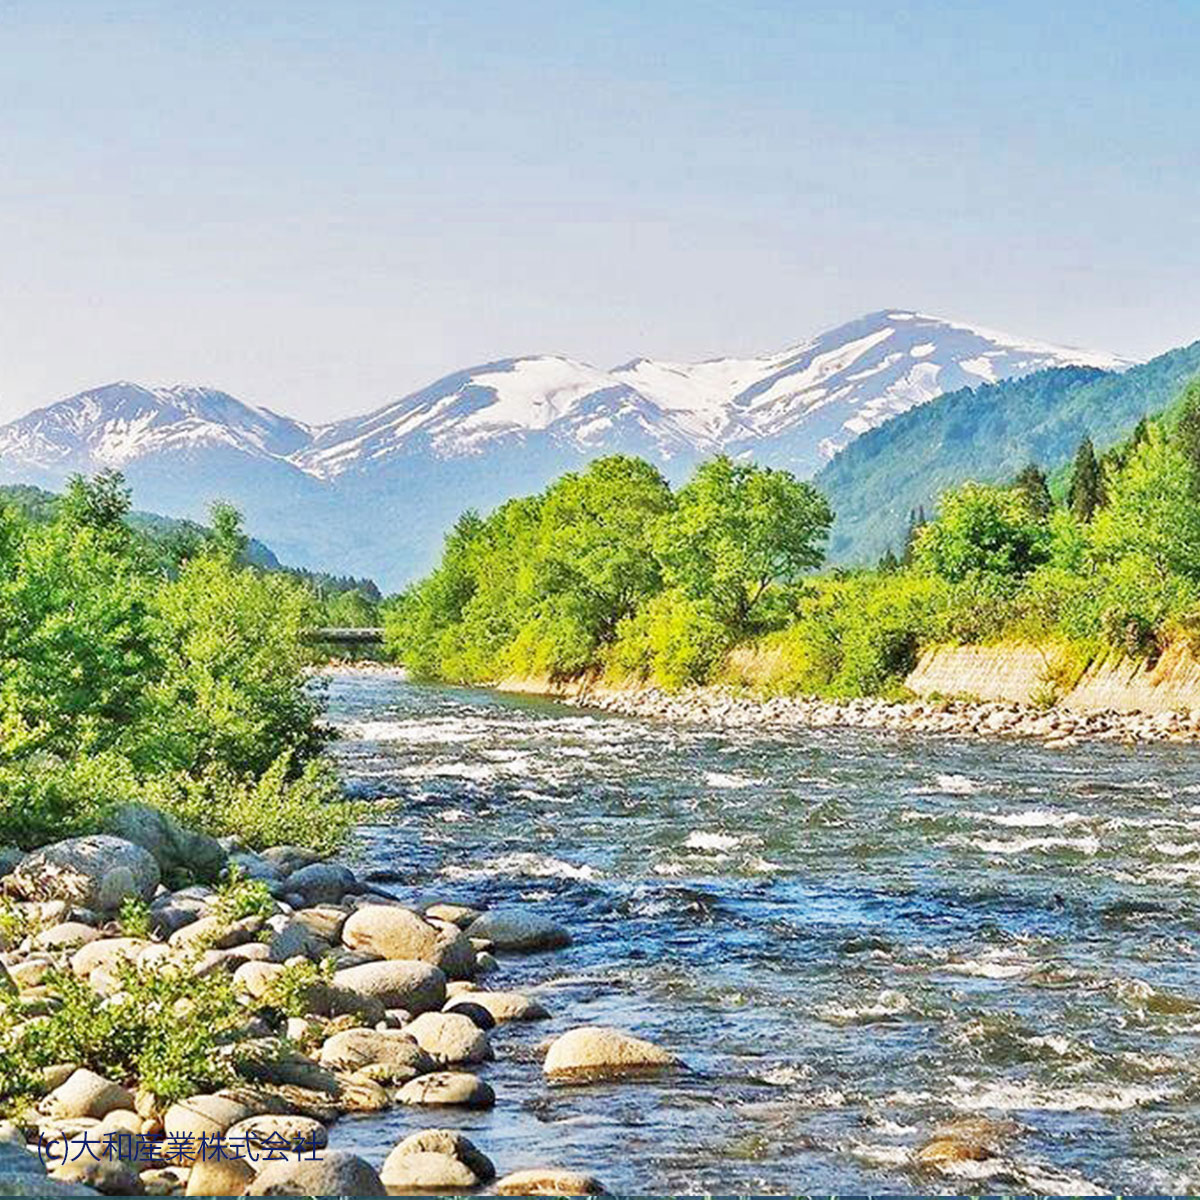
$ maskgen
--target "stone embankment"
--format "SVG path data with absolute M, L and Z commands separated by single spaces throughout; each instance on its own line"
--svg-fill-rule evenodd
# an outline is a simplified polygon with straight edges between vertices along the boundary
M 5 920 L 0 925 L 0 1054 L 52 1028 L 66 976 L 117 1010 L 138 977 L 175 974 L 199 995 L 217 979 L 231 982 L 240 1011 L 221 1048 L 232 1068 L 222 1086 L 164 1098 L 141 1080 L 79 1057 L 43 1067 L 32 1099 L 0 1124 L 0 1194 L 317 1195 L 457 1194 L 482 1188 L 500 1195 L 600 1194 L 602 1184 L 581 1165 L 510 1164 L 521 1168 L 501 1179 L 489 1157 L 454 1127 L 424 1129 L 400 1141 L 380 1164 L 328 1146 L 328 1126 L 346 1113 L 377 1112 L 393 1106 L 435 1106 L 446 1118 L 524 1099 L 495 1093 L 478 1070 L 505 1051 L 505 1026 L 551 1016 L 536 998 L 521 992 L 486 988 L 483 980 L 511 955 L 548 954 L 570 944 L 569 931 L 527 907 L 476 910 L 447 898 L 417 910 L 373 889 L 346 867 L 290 845 L 252 853 L 235 841 L 187 833 L 171 817 L 133 805 L 113 822 L 124 832 L 64 840 L 27 855 L 0 851 Z M 676 1065 L 673 1053 L 622 1031 L 585 1025 L 567 1029 L 545 1045 L 540 1086 L 630 1078 Z M 164 887 L 190 861 L 235 877 L 235 885 Z M 253 912 L 241 915 L 230 899 L 237 888 L 254 897 Z M 118 1019 L 134 1026 L 148 1015 L 127 1006 Z M 127 927 L 134 909 L 142 914 L 143 928 Z M 54 1148 L 48 1164 L 37 1149 Z
M 838 702 L 792 697 L 757 698 L 718 687 L 705 687 L 673 694 L 652 688 L 611 690 L 596 688 L 566 697 L 567 702 L 627 716 L 779 731 L 806 728 L 837 728 L 878 729 L 973 737 L 1007 737 L 1039 740 L 1050 746 L 1071 746 L 1086 740 L 1126 743 L 1200 740 L 1200 709 L 1189 714 L 1172 712 L 1154 714 L 1105 711 L 1087 713 L 1002 701 L 924 700 L 901 702 L 867 699 Z

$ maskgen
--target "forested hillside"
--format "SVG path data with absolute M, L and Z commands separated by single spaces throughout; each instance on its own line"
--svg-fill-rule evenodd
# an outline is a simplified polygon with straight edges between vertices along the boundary
M 931 515 L 942 492 L 967 481 L 994 482 L 1012 478 L 1023 466 L 1035 461 L 1051 473 L 1068 462 L 1085 435 L 1102 451 L 1128 434 L 1142 417 L 1162 411 L 1200 369 L 1199 341 L 1118 374 L 1084 367 L 1068 367 L 1038 372 L 1018 380 L 955 391 L 901 415 L 860 437 L 839 453 L 817 476 L 816 483 L 837 513 L 829 544 L 830 561 L 857 564 L 874 562 L 889 549 L 901 553 L 912 513 L 922 508 Z

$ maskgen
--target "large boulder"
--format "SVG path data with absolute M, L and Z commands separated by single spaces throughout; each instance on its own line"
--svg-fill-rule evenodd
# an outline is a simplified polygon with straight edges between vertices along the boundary
M 79 1068 L 42 1100 L 41 1109 L 49 1116 L 59 1118 L 102 1118 L 114 1111 L 132 1109 L 133 1098 L 130 1092 L 121 1085 L 85 1068 Z
M 484 913 L 467 928 L 469 938 L 489 940 L 497 949 L 529 953 L 560 948 L 570 944 L 571 939 L 567 930 L 550 919 L 522 908 L 511 907 L 494 909 Z
M 286 1110 L 287 1104 L 277 1096 L 257 1089 L 245 1088 L 232 1088 L 216 1093 L 196 1095 L 177 1102 L 168 1108 L 163 1118 L 163 1128 L 171 1134 L 191 1135 L 197 1147 L 202 1137 L 224 1136 L 230 1128 L 253 1117 Z M 181 1161 L 190 1161 L 197 1156 L 181 1152 L 178 1156 Z
M 226 1140 L 240 1144 L 244 1139 L 249 1146 L 262 1147 L 267 1145 L 278 1146 L 284 1141 L 297 1152 L 302 1153 L 314 1148 L 322 1151 L 328 1143 L 328 1131 L 322 1123 L 310 1117 L 289 1114 L 254 1116 L 231 1127 L 226 1134 Z
M 101 935 L 94 927 L 77 921 L 66 921 L 52 926 L 35 935 L 33 939 L 33 947 L 37 949 L 58 950 L 75 950 L 87 943 L 98 940 Z
M 457 995 L 447 1002 L 445 1011 L 452 1012 L 461 1007 L 465 1009 L 468 1016 L 473 1016 L 470 1010 L 472 1006 L 484 1009 L 495 1023 L 514 1021 L 529 1021 L 548 1018 L 550 1014 L 538 1001 L 519 992 L 495 992 L 472 990 Z
M 438 1064 L 477 1063 L 489 1060 L 494 1056 L 488 1035 L 467 1017 L 459 1013 L 427 1012 L 417 1017 L 405 1027 L 405 1032 L 413 1037 L 421 1048 Z
M 205 1156 L 194 1163 L 188 1176 L 185 1195 L 190 1197 L 207 1196 L 241 1196 L 254 1177 L 255 1169 L 251 1162 L 244 1158 Z
M 494 1106 L 495 1096 L 493 1089 L 484 1081 L 472 1074 L 464 1072 L 438 1072 L 417 1077 L 400 1088 L 396 1096 L 397 1103 L 424 1106 L 454 1106 L 479 1109 L 486 1109 Z
M 5 880 L 6 889 L 12 894 L 31 900 L 62 900 L 103 913 L 114 912 L 128 897 L 149 901 L 159 884 L 160 872 L 156 860 L 146 849 L 126 839 L 105 834 L 97 834 L 60 841 L 26 855 Z
M 565 1032 L 551 1043 L 544 1061 L 544 1073 L 552 1079 L 579 1080 L 620 1077 L 676 1065 L 678 1061 L 671 1053 L 652 1043 L 619 1030 L 605 1027 L 582 1027 Z
M 70 962 L 71 970 L 75 975 L 86 978 L 99 968 L 113 973 L 118 971 L 123 963 L 135 963 L 153 943 L 143 939 L 119 937 L 95 940 L 84 945 L 72 955 Z
M 246 1191 L 245 1195 L 278 1195 L 384 1197 L 388 1195 L 378 1173 L 363 1159 L 346 1151 L 333 1150 L 321 1153 L 317 1159 L 304 1158 L 265 1163 Z
M 342 988 L 379 1000 L 385 1008 L 396 1008 L 418 1013 L 439 1010 L 445 1001 L 445 977 L 442 971 L 428 963 L 403 960 L 387 960 L 366 963 L 340 970 L 335 973 L 332 981 L 335 987 Z
M 369 1064 L 382 1063 L 394 1068 L 389 1077 L 398 1083 L 432 1071 L 435 1065 L 432 1059 L 408 1033 L 398 1030 L 383 1030 L 352 1028 L 336 1033 L 323 1043 L 319 1058 L 321 1065 L 335 1071 L 354 1071 Z
M 542 1195 L 557 1196 L 599 1195 L 607 1193 L 603 1184 L 592 1175 L 560 1168 L 546 1167 L 521 1170 L 510 1174 L 495 1183 L 492 1189 L 494 1194 L 508 1196 Z
M 292 919 L 306 927 L 311 933 L 327 942 L 332 944 L 340 941 L 344 924 L 348 916 L 347 910 L 335 905 L 316 905 L 311 907 L 300 909 L 294 913 Z
M 468 978 L 474 972 L 475 954 L 470 942 L 455 926 L 445 923 L 436 924 L 403 907 L 387 905 L 364 905 L 356 910 L 345 922 L 341 932 L 342 942 L 353 950 L 377 955 L 385 959 L 425 961 L 437 966 L 451 979 Z
M 108 820 L 108 831 L 144 848 L 155 858 L 163 878 L 171 885 L 180 886 L 192 881 L 211 882 L 219 878 L 227 863 L 228 856 L 215 838 L 203 833 L 187 829 L 173 816 L 144 804 L 134 803 L 119 807 Z
M 455 1130 L 427 1129 L 411 1135 L 398 1144 L 389 1154 L 380 1173 L 384 1184 L 394 1192 L 453 1191 L 475 1188 L 496 1176 L 494 1166 L 465 1136 Z
M 286 892 L 303 897 L 307 905 L 336 904 L 349 892 L 357 890 L 358 884 L 355 875 L 346 867 L 331 863 L 314 863 L 294 871 L 286 876 Z

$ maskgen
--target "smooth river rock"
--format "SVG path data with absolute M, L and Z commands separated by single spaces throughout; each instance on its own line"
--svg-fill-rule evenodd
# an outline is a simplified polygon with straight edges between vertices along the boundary
M 332 982 L 336 987 L 345 988 L 380 1001 L 385 1008 L 401 1008 L 413 1013 L 420 1013 L 439 1010 L 444 1003 L 446 995 L 446 979 L 442 971 L 429 963 L 404 960 L 385 960 L 362 964 L 336 971 Z
M 531 952 L 561 948 L 570 944 L 571 939 L 567 930 L 548 918 L 520 907 L 491 909 L 474 921 L 467 929 L 467 937 L 489 940 L 499 950 Z
M 457 1013 L 427 1012 L 417 1017 L 406 1026 L 404 1032 L 413 1037 L 421 1048 L 437 1063 L 447 1065 L 461 1063 L 478 1063 L 490 1060 L 494 1055 L 487 1034 L 466 1016 Z
M 298 1159 L 265 1163 L 246 1190 L 245 1195 L 281 1195 L 363 1197 L 383 1197 L 388 1195 L 378 1173 L 362 1158 L 346 1151 L 333 1150 L 323 1152 L 314 1160 L 302 1156 Z
M 547 1167 L 521 1170 L 512 1173 L 495 1183 L 492 1190 L 494 1194 L 511 1196 L 532 1195 L 570 1196 L 606 1194 L 606 1190 L 601 1182 L 592 1175 L 567 1169 Z
M 396 1095 L 397 1103 L 409 1105 L 444 1106 L 454 1106 L 477 1109 L 486 1109 L 494 1106 L 495 1096 L 493 1089 L 485 1082 L 472 1074 L 464 1072 L 438 1072 L 415 1078 L 403 1086 Z
M 146 849 L 122 838 L 100 833 L 61 841 L 44 847 L 25 856 L 4 881 L 10 893 L 29 900 L 61 900 L 103 913 L 115 911 L 129 897 L 150 901 L 159 883 L 160 874 L 157 862 Z
M 472 1189 L 495 1177 L 494 1164 L 468 1139 L 456 1130 L 428 1129 L 413 1134 L 403 1140 L 389 1153 L 381 1171 L 382 1180 L 390 1189 L 419 1191 Z
M 581 1027 L 566 1032 L 552 1042 L 544 1059 L 544 1072 L 550 1078 L 564 1080 L 583 1080 L 597 1078 L 618 1078 L 624 1075 L 635 1075 L 648 1070 L 676 1065 L 679 1061 L 671 1053 L 652 1043 L 616 1029 L 604 1027 Z
M 474 973 L 475 952 L 469 941 L 456 926 L 446 923 L 434 924 L 411 910 L 399 906 L 381 905 L 364 905 L 356 910 L 345 922 L 341 934 L 343 944 L 354 950 L 374 954 L 388 960 L 415 960 L 428 962 L 438 967 L 449 979 L 466 979 Z

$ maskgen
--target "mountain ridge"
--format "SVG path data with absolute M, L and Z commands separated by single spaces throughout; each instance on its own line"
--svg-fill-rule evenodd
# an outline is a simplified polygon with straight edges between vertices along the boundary
M 123 381 L 84 391 L 0 427 L 0 479 L 56 486 L 70 473 L 116 466 L 126 472 L 141 506 L 198 519 L 214 495 L 242 506 L 249 525 L 295 562 L 400 580 L 430 564 L 445 529 L 465 506 L 485 507 L 544 485 L 555 474 L 605 453 L 634 453 L 657 462 L 667 475 L 677 479 L 703 458 L 722 451 L 811 475 L 842 446 L 883 421 L 949 390 L 1072 363 L 1121 370 L 1130 364 L 1113 355 L 1053 346 L 903 309 L 880 309 L 773 354 L 683 364 L 639 357 L 607 370 L 561 355 L 525 355 L 462 369 L 370 411 L 324 424 L 311 424 L 245 403 L 215 387 L 148 387 Z M 339 539 L 338 528 L 355 528 L 355 539 Z

